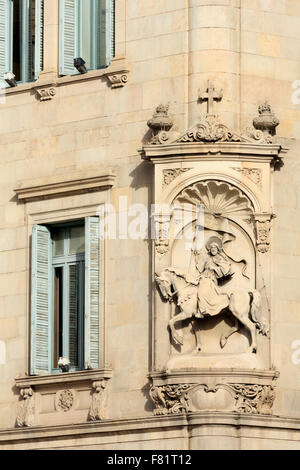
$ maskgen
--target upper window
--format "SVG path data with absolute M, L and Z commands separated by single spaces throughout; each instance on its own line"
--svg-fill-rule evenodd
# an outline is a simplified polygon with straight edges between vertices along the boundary
M 85 221 L 63 225 L 37 225 L 33 227 L 32 236 L 31 293 L 31 375 L 55 373 L 59 371 L 59 358 L 65 358 L 69 360 L 70 370 L 95 369 L 99 368 L 99 259 L 99 217 L 87 217 Z
M 0 5 L 0 79 L 3 85 L 3 75 L 7 72 L 13 72 L 15 76 L 15 80 L 20 83 L 32 81 L 38 78 L 39 74 L 43 67 L 43 28 L 44 0 L 1 0 Z
M 97 69 L 107 67 L 114 56 L 115 32 L 115 0 L 60 0 L 60 35 L 59 42 L 60 46 L 59 71 L 60 75 L 73 75 L 78 73 L 74 65 L 74 59 L 82 58 L 85 63 L 86 70 Z

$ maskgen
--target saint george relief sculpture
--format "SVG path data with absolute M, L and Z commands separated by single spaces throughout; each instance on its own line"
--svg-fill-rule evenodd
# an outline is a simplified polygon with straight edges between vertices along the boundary
M 159 106 L 148 125 L 153 132 L 150 142 L 142 150 L 143 158 L 153 163 L 155 183 L 153 225 L 156 231 L 154 246 L 154 291 L 152 370 L 149 376 L 151 383 L 150 395 L 154 404 L 154 414 L 159 415 L 200 411 L 229 411 L 237 413 L 271 414 L 275 397 L 275 386 L 278 373 L 274 367 L 271 347 L 272 335 L 272 311 L 269 292 L 271 281 L 271 241 L 272 219 L 273 174 L 286 151 L 276 140 L 276 128 L 279 123 L 268 103 L 259 106 L 259 116 L 253 120 L 254 127 L 241 134 L 232 130 L 215 114 L 214 101 L 221 101 L 224 94 L 209 81 L 206 91 L 199 91 L 199 99 L 207 102 L 207 113 L 199 122 L 181 135 L 172 129 L 174 121 L 169 115 L 169 106 Z

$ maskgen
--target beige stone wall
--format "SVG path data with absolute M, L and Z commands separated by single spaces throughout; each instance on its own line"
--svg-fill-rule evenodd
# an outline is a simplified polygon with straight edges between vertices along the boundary
M 110 168 L 117 173 L 116 186 L 108 197 L 114 202 L 120 195 L 128 196 L 128 202 L 150 205 L 153 168 L 141 160 L 138 151 L 147 132 L 146 122 L 159 102 L 168 102 L 176 123 L 176 129 L 182 131 L 206 111 L 205 104 L 197 104 L 198 89 L 204 89 L 208 78 L 214 79 L 216 86 L 224 90 L 224 100 L 216 106 L 224 121 L 236 128 L 249 126 L 260 102 L 269 100 L 281 122 L 278 132 L 291 148 L 284 166 L 274 174 L 275 219 L 273 237 L 273 265 L 274 279 L 272 300 L 272 355 L 274 364 L 281 372 L 279 397 L 276 403 L 276 414 L 300 418 L 300 366 L 292 363 L 292 342 L 300 337 L 299 261 L 300 257 L 300 195 L 298 182 L 300 177 L 298 131 L 300 127 L 300 105 L 292 104 L 292 83 L 300 77 L 300 8 L 296 0 L 117 0 L 117 53 L 128 60 L 130 67 L 129 81 L 123 88 L 111 89 L 106 79 L 98 77 L 59 84 L 55 98 L 41 103 L 27 85 L 6 94 L 6 104 L 1 104 L 0 151 L 0 340 L 4 342 L 6 351 L 5 363 L 0 365 L 0 429 L 14 428 L 18 395 L 14 387 L 14 379 L 28 371 L 29 287 L 29 237 L 25 205 L 17 202 L 14 190 L 18 183 L 88 171 L 105 172 Z M 151 415 L 152 410 L 147 397 L 148 375 L 151 352 L 151 244 L 147 241 L 120 240 L 109 243 L 107 274 L 107 359 L 114 372 L 111 386 L 109 419 Z M 104 200 L 101 192 L 82 197 L 61 199 L 58 203 L 63 208 L 82 204 L 93 205 Z M 52 49 L 47 60 L 48 72 L 55 75 L 55 54 Z M 55 203 L 51 200 L 40 204 L 50 210 Z M 49 21 L 49 28 L 55 33 L 55 21 Z

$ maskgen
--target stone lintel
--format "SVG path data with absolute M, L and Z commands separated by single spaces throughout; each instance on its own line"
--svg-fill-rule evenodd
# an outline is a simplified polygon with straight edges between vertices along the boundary
M 75 174 L 72 178 L 64 176 L 47 178 L 30 181 L 20 184 L 18 188 L 14 189 L 19 201 L 27 201 L 31 200 L 51 198 L 64 195 L 71 195 L 73 194 L 94 191 L 107 188 L 112 188 L 115 182 L 116 174 L 111 171 L 105 174 L 96 175 L 95 172 L 88 174 Z

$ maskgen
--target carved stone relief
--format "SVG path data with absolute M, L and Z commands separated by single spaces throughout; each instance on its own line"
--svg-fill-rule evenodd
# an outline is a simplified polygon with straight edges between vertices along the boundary
M 52 100 L 55 95 L 56 95 L 56 91 L 54 87 L 51 87 L 47 88 L 37 88 L 36 91 L 37 97 L 38 97 L 40 101 L 45 101 Z
M 93 421 L 97 421 L 105 419 L 105 410 L 107 402 L 107 380 L 104 379 L 100 381 L 93 382 L 92 386 L 92 390 L 93 394 L 92 397 L 92 401 L 89 413 L 89 420 Z
M 171 169 L 163 170 L 163 176 L 162 189 L 163 189 L 172 183 L 177 177 L 186 172 L 190 170 L 192 168 L 173 168 L 175 169 Z
M 111 84 L 111 88 L 115 89 L 116 88 L 121 88 L 125 86 L 127 84 L 128 80 L 128 73 L 126 72 L 121 72 L 117 73 L 110 73 L 106 74 L 110 84 Z
M 257 168 L 240 168 L 236 167 L 231 169 L 241 173 L 243 175 L 250 179 L 253 182 L 260 187 L 261 190 L 262 186 L 262 170 Z
M 58 411 L 68 412 L 69 411 L 74 407 L 75 403 L 75 393 L 73 390 L 67 389 L 69 390 L 65 390 L 57 392 L 55 399 L 55 404 L 57 412 Z
M 178 384 L 174 385 L 153 386 L 150 391 L 150 396 L 155 406 L 154 413 L 155 416 L 173 414 L 179 414 L 205 410 L 205 398 L 203 394 L 212 394 L 216 395 L 219 391 L 225 391 L 225 401 L 228 401 L 227 410 L 243 414 L 255 414 L 272 415 L 272 409 L 275 398 L 275 387 L 271 385 L 245 384 L 219 384 L 211 386 L 207 384 Z M 217 400 L 214 405 L 216 410 L 218 410 Z
M 18 413 L 16 422 L 18 427 L 29 427 L 34 425 L 35 407 L 35 400 L 34 393 L 31 387 L 20 390 L 20 394 L 22 401 L 20 405 Z

